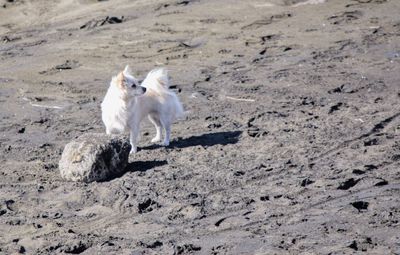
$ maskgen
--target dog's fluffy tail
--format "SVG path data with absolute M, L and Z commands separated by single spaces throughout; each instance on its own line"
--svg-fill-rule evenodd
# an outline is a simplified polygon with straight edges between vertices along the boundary
M 152 89 L 158 92 L 168 92 L 169 86 L 170 86 L 169 81 L 168 71 L 164 68 L 158 68 L 149 72 L 145 79 L 142 83 L 141 85 L 144 87 Z
M 141 86 L 151 89 L 157 93 L 162 94 L 166 94 L 175 99 L 172 101 L 174 110 L 175 119 L 182 119 L 186 118 L 186 114 L 180 101 L 176 94 L 173 91 L 169 90 L 170 82 L 168 72 L 165 68 L 156 68 L 148 73 L 145 79 L 142 83 Z

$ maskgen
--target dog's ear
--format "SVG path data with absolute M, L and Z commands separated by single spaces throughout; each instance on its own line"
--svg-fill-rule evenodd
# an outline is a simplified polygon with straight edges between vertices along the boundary
M 123 72 L 124 75 L 130 75 L 131 74 L 131 70 L 129 66 L 130 65 L 126 65 L 126 66 Z
M 123 72 L 120 72 L 117 77 L 117 81 L 118 85 L 122 85 L 124 81 L 124 76 Z
M 120 72 L 118 75 L 118 76 L 120 79 L 124 79 L 125 76 L 123 72 Z

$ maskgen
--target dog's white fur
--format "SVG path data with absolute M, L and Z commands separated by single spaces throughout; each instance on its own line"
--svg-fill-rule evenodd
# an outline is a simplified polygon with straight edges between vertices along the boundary
M 167 71 L 162 68 L 155 69 L 150 72 L 140 86 L 137 79 L 131 73 L 128 65 L 125 69 L 116 76 L 112 78 L 109 88 L 101 105 L 102 113 L 102 120 L 105 125 L 107 134 L 119 134 L 130 131 L 131 154 L 137 152 L 137 143 L 140 127 L 140 123 L 146 115 L 156 128 L 156 135 L 151 142 L 159 142 L 162 138 L 162 131 L 164 128 L 165 134 L 162 144 L 168 147 L 170 140 L 171 124 L 177 119 L 183 116 L 183 108 L 178 98 L 174 92 L 169 89 L 169 79 Z

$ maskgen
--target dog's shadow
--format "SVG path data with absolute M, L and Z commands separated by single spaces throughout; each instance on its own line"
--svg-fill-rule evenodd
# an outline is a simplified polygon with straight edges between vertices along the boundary
M 171 141 L 171 142 L 168 148 L 184 148 L 196 146 L 201 146 L 208 147 L 218 145 L 222 145 L 233 144 L 237 143 L 242 132 L 243 131 L 225 131 L 223 132 L 219 132 L 203 134 L 198 136 L 194 136 L 186 138 L 179 138 L 175 140 Z M 142 147 L 141 149 L 145 150 L 149 150 L 161 147 L 161 145 L 153 144 L 153 145 Z

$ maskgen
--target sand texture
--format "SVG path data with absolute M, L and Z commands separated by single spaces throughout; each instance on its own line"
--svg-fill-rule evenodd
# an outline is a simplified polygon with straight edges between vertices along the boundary
M 106 1 L 84 0 L 0 0 L 0 254 L 258 254 L 351 254 L 364 251 L 368 254 L 400 254 L 400 0 L 338 0 L 316 1 L 282 0 L 161 0 L 112 0 Z M 173 91 L 177 93 L 188 113 L 187 118 L 173 125 L 171 145 L 166 148 L 149 142 L 156 132 L 149 122 L 143 123 L 138 153 L 130 157 L 125 172 L 108 181 L 88 183 L 63 181 L 57 166 L 64 146 L 75 138 L 87 133 L 105 132 L 101 119 L 100 105 L 110 81 L 128 63 L 140 80 L 153 68 L 163 65 L 169 69 Z

